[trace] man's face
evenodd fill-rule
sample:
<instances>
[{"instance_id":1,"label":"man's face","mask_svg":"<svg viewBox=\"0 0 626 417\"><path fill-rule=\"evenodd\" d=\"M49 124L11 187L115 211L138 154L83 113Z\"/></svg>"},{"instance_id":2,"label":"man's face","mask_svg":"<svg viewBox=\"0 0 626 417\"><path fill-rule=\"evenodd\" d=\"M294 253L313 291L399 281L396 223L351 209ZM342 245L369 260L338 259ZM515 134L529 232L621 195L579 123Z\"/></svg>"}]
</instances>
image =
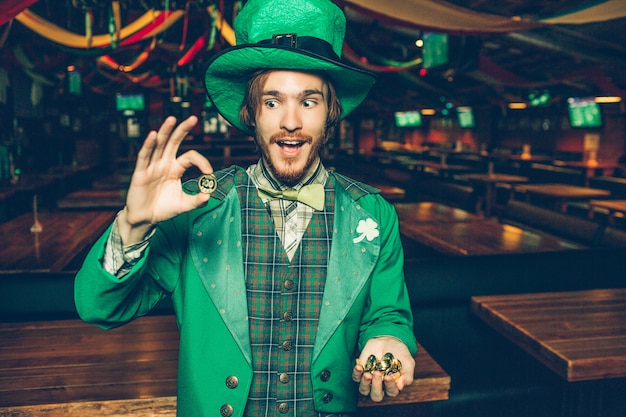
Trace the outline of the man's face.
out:
<instances>
[{"instance_id":1,"label":"man's face","mask_svg":"<svg viewBox=\"0 0 626 417\"><path fill-rule=\"evenodd\" d=\"M279 70L270 72L263 87L261 103L256 116L256 139L268 167L277 179L287 185L293 185L300 181L315 165L319 157L319 150L327 138L326 122L328 113L327 95L329 90L320 76L299 72Z\"/></svg>"}]
</instances>

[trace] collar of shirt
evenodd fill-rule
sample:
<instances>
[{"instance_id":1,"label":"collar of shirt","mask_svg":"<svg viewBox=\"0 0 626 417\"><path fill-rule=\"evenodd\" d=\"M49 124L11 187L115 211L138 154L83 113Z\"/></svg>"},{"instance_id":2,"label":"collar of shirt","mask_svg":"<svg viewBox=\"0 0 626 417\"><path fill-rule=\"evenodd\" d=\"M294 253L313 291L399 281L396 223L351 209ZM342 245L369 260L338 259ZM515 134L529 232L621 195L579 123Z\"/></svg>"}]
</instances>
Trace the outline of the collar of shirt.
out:
<instances>
[{"instance_id":1,"label":"collar of shirt","mask_svg":"<svg viewBox=\"0 0 626 417\"><path fill-rule=\"evenodd\" d=\"M263 202L274 223L275 228L290 261L291 261L308 225L314 213L314 209L303 203L279 199L275 199L271 200L263 199ZM280 183L271 173L265 165L263 158L257 164L249 167L247 171L253 183L257 186L269 187L282 190L289 188ZM302 180L292 188L299 190L303 185L316 184L320 184L325 185L329 175L320 160L315 169ZM295 210L292 209L295 203Z\"/></svg>"},{"instance_id":2,"label":"collar of shirt","mask_svg":"<svg viewBox=\"0 0 626 417\"><path fill-rule=\"evenodd\" d=\"M304 185L317 184L325 185L328 178L328 172L323 165L321 161L318 161L316 168L306 175L304 179L292 187L288 187L279 182L269 170L266 165L263 159L260 159L258 163L250 166L246 171L256 186L269 187L278 190L285 190L291 188L298 190Z\"/></svg>"}]
</instances>

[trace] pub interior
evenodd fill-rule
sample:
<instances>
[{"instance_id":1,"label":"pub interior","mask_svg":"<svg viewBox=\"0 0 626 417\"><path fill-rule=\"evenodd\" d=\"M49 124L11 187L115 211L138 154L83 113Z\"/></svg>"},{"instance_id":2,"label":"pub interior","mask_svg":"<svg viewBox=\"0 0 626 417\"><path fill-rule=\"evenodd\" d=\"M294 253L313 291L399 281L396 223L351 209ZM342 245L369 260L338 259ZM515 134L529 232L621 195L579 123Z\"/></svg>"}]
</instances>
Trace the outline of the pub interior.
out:
<instances>
[{"instance_id":1,"label":"pub interior","mask_svg":"<svg viewBox=\"0 0 626 417\"><path fill-rule=\"evenodd\" d=\"M395 1L335 0L346 12L348 23L343 60L376 73L379 80L367 100L338 127L335 137L323 148L324 165L377 187L396 206L405 253L405 278L411 300L419 349L414 384L398 397L375 404L363 398L359 405L359 416L623 416L626 409L626 284L622 268L626 254L626 6L623 0L554 2L548 1L420 0ZM167 115L197 115L201 121L180 150L195 149L207 156L215 169L252 163L259 158L254 141L229 125L205 98L200 75L203 63L214 53L233 43L232 19L245 1L77 0L7 0L0 3L0 363L0 416L175 416L178 335L171 305L165 299L152 314L124 327L105 332L79 321L73 301L73 278L91 244L103 233L123 206L137 151L148 130L156 128Z\"/></svg>"}]
</instances>

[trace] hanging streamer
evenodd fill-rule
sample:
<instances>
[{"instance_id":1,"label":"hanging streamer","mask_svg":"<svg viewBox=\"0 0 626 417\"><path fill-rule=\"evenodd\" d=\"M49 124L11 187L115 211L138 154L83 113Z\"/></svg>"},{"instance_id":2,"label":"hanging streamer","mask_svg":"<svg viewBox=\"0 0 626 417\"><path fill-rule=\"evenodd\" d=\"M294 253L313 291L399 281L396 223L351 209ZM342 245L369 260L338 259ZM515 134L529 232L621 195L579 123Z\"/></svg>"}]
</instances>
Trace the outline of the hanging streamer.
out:
<instances>
[{"instance_id":1,"label":"hanging streamer","mask_svg":"<svg viewBox=\"0 0 626 417\"><path fill-rule=\"evenodd\" d=\"M214 13L215 18L214 18L216 26L223 38L229 45L234 46L236 42L235 35L233 28L226 22L219 10L215 9L214 6L209 6L207 9L210 14Z\"/></svg>"},{"instance_id":2,"label":"hanging streamer","mask_svg":"<svg viewBox=\"0 0 626 417\"><path fill-rule=\"evenodd\" d=\"M184 50L186 43L189 21L189 13L190 1L187 1L186 6L185 4L185 9L183 21L183 27L181 43L179 46L180 51Z\"/></svg>"},{"instance_id":3,"label":"hanging streamer","mask_svg":"<svg viewBox=\"0 0 626 417\"><path fill-rule=\"evenodd\" d=\"M43 75L39 74L34 71L34 64L31 63L21 46L18 45L13 48L13 54L16 59L20 64L22 66L22 70L32 79L37 82L43 85L52 86L56 84L45 77Z\"/></svg>"},{"instance_id":4,"label":"hanging streamer","mask_svg":"<svg viewBox=\"0 0 626 417\"><path fill-rule=\"evenodd\" d=\"M118 2L117 0L112 2L112 11L114 27L115 39L115 43L119 42L121 38L121 14L119 0Z\"/></svg>"},{"instance_id":5,"label":"hanging streamer","mask_svg":"<svg viewBox=\"0 0 626 417\"><path fill-rule=\"evenodd\" d=\"M132 63L126 65L120 64L116 61L109 55L102 56L97 59L98 63L108 66L109 68L116 69L122 72L129 72L133 71L146 62L149 57L151 53L156 47L156 38L152 38L152 40L148 46L138 55Z\"/></svg>"},{"instance_id":6,"label":"hanging streamer","mask_svg":"<svg viewBox=\"0 0 626 417\"><path fill-rule=\"evenodd\" d=\"M190 48L177 62L177 66L180 67L186 65L193 60L193 59L197 54L200 50L204 49L205 45L206 45L205 36L200 36L194 43Z\"/></svg>"},{"instance_id":7,"label":"hanging streamer","mask_svg":"<svg viewBox=\"0 0 626 417\"><path fill-rule=\"evenodd\" d=\"M208 8L208 12L210 16L210 31L209 38L208 42L206 46L206 50L209 51L213 49L215 44L216 35L217 31L216 18L215 10L212 8Z\"/></svg>"},{"instance_id":8,"label":"hanging streamer","mask_svg":"<svg viewBox=\"0 0 626 417\"><path fill-rule=\"evenodd\" d=\"M8 37L9 33L13 23L13 20L10 20L8 24L6 26L0 38L0 48L1 50L4 46Z\"/></svg>"},{"instance_id":9,"label":"hanging streamer","mask_svg":"<svg viewBox=\"0 0 626 417\"><path fill-rule=\"evenodd\" d=\"M28 9L26 9L19 14L14 18L22 24L41 36L61 45L73 48L79 48L84 49L88 48L85 37L66 30L40 17ZM164 30L180 18L182 14L173 14L165 15L165 13L153 10L149 10L139 18L120 30L120 39L125 39L125 45L141 41L143 37L134 37L131 42L129 39L132 35L149 26L151 26L150 36L160 33L158 29L159 24L155 25L155 21L159 21L162 25L166 20L168 24L161 29ZM94 35L92 39L92 47L95 48L111 47L111 34Z\"/></svg>"},{"instance_id":10,"label":"hanging streamer","mask_svg":"<svg viewBox=\"0 0 626 417\"><path fill-rule=\"evenodd\" d=\"M92 32L93 16L92 9L90 8L86 8L85 13L85 34L87 46L89 48L91 48L92 41L92 37L93 33Z\"/></svg>"},{"instance_id":11,"label":"hanging streamer","mask_svg":"<svg viewBox=\"0 0 626 417\"><path fill-rule=\"evenodd\" d=\"M154 15L153 21L137 32L120 43L123 46L138 42L145 39L155 36L167 30L183 16L184 11L169 11L159 12L153 11Z\"/></svg>"}]
</instances>

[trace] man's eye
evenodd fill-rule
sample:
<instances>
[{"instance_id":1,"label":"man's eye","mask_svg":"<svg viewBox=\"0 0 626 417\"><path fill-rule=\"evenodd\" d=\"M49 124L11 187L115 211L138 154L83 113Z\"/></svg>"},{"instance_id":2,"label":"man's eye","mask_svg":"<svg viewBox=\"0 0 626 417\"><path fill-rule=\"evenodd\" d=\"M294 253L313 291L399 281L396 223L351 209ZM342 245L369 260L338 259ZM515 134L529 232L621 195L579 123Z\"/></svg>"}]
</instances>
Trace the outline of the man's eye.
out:
<instances>
[{"instance_id":1,"label":"man's eye","mask_svg":"<svg viewBox=\"0 0 626 417\"><path fill-rule=\"evenodd\" d=\"M268 100L265 102L265 106L268 108L276 108L278 105L277 101L273 100Z\"/></svg>"},{"instance_id":2,"label":"man's eye","mask_svg":"<svg viewBox=\"0 0 626 417\"><path fill-rule=\"evenodd\" d=\"M314 100L304 100L303 102L303 106L307 108L315 106L318 103Z\"/></svg>"}]
</instances>

